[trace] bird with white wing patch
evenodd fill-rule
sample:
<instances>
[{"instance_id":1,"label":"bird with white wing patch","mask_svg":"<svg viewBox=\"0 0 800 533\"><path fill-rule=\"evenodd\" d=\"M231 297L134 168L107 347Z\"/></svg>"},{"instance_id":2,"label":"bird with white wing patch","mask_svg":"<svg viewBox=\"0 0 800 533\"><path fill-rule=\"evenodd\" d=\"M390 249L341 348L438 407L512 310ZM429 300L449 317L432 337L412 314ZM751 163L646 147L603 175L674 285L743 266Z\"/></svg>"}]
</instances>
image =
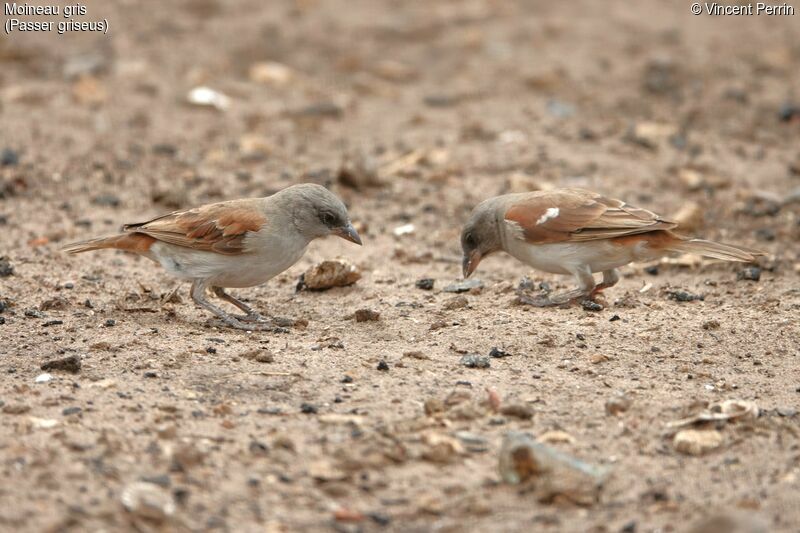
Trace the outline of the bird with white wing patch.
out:
<instances>
[{"instance_id":1,"label":"bird with white wing patch","mask_svg":"<svg viewBox=\"0 0 800 533\"><path fill-rule=\"evenodd\" d=\"M756 250L698 239L690 239L673 233L677 223L666 220L652 212L583 189L560 189L499 196L483 201L472 212L462 231L463 275L469 278L484 257L501 250L532 267L546 272L573 276L578 282L578 289L549 297L525 299L526 303L539 306L559 305L593 298L604 289L615 285L619 279L618 267L634 262L653 260L677 252L686 252L728 261L752 262L763 253ZM598 284L592 274L603 273L602 281Z\"/></svg>"}]
</instances>

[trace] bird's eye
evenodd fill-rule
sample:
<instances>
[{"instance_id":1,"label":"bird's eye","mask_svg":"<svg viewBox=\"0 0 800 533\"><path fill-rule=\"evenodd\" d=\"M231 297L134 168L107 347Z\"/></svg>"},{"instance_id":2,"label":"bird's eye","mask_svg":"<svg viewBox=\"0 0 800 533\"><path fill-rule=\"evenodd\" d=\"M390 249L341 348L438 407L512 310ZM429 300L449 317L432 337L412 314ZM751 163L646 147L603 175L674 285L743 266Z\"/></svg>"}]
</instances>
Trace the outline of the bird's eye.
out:
<instances>
[{"instance_id":1,"label":"bird's eye","mask_svg":"<svg viewBox=\"0 0 800 533\"><path fill-rule=\"evenodd\" d=\"M472 249L475 245L475 239L473 235L474 234L468 233L465 237L465 243Z\"/></svg>"},{"instance_id":2,"label":"bird's eye","mask_svg":"<svg viewBox=\"0 0 800 533\"><path fill-rule=\"evenodd\" d=\"M334 224L335 220L335 216L331 213L325 212L326 213L322 213L321 218L320 216L322 222L327 226L332 227Z\"/></svg>"}]
</instances>

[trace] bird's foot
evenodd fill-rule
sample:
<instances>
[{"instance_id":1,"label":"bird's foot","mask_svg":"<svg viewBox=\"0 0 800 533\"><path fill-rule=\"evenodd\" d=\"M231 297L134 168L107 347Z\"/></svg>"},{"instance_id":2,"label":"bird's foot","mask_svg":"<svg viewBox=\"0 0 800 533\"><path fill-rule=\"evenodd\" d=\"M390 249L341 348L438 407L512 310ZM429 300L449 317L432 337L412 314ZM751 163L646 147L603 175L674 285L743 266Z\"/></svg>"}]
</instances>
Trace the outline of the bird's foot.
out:
<instances>
[{"instance_id":1,"label":"bird's foot","mask_svg":"<svg viewBox=\"0 0 800 533\"><path fill-rule=\"evenodd\" d=\"M251 311L244 315L230 315L240 322L248 324L263 325L270 325L277 328L289 328L295 326L295 320L284 317L270 316L265 316L255 311Z\"/></svg>"},{"instance_id":2,"label":"bird's foot","mask_svg":"<svg viewBox=\"0 0 800 533\"><path fill-rule=\"evenodd\" d=\"M270 321L268 318L255 311L252 310L243 315L230 315L242 322L251 323L265 323Z\"/></svg>"},{"instance_id":3,"label":"bird's foot","mask_svg":"<svg viewBox=\"0 0 800 533\"><path fill-rule=\"evenodd\" d=\"M226 315L224 316L219 316L220 321L226 326L245 331L257 331L277 333L286 333L289 331L280 324L268 319L262 320L258 320L251 318L243 321L243 317L239 317L232 315ZM252 316L246 315L245 318Z\"/></svg>"},{"instance_id":4,"label":"bird's foot","mask_svg":"<svg viewBox=\"0 0 800 533\"><path fill-rule=\"evenodd\" d=\"M596 311L602 310L605 306L601 303L596 301L599 291L592 291L588 292L580 289L577 289L553 295L545 295L529 296L518 292L517 303L524 305L528 305L536 307L564 307L579 303L584 309Z\"/></svg>"}]
</instances>

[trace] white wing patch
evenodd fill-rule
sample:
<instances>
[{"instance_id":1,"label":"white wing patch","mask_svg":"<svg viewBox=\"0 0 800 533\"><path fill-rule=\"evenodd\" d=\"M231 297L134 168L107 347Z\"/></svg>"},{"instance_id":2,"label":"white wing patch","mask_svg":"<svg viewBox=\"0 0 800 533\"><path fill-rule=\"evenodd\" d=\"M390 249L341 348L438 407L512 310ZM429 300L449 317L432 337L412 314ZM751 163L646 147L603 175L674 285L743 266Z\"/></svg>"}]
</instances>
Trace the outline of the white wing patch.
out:
<instances>
[{"instance_id":1,"label":"white wing patch","mask_svg":"<svg viewBox=\"0 0 800 533\"><path fill-rule=\"evenodd\" d=\"M543 215L536 221L536 225L540 225L558 216L559 214L559 208L555 207L552 207L547 209Z\"/></svg>"}]
</instances>

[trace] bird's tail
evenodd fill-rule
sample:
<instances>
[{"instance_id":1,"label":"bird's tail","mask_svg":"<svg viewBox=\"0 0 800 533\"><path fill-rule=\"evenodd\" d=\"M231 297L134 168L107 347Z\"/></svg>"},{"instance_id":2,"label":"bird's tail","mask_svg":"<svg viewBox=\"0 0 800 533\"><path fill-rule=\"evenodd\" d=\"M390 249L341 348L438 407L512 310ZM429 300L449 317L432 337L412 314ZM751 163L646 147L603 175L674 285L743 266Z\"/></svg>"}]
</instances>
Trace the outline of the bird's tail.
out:
<instances>
[{"instance_id":1,"label":"bird's tail","mask_svg":"<svg viewBox=\"0 0 800 533\"><path fill-rule=\"evenodd\" d=\"M677 252L690 253L703 256L727 261L746 262L753 262L757 256L765 255L765 253L754 249L743 247L719 243L711 241L699 239L691 239L677 242L669 246L669 250Z\"/></svg>"},{"instance_id":2,"label":"bird's tail","mask_svg":"<svg viewBox=\"0 0 800 533\"><path fill-rule=\"evenodd\" d=\"M73 254L102 249L117 249L125 251L143 254L147 254L152 243L156 240L149 236L139 233L126 234L103 237L67 244L60 249L67 253Z\"/></svg>"}]
</instances>

